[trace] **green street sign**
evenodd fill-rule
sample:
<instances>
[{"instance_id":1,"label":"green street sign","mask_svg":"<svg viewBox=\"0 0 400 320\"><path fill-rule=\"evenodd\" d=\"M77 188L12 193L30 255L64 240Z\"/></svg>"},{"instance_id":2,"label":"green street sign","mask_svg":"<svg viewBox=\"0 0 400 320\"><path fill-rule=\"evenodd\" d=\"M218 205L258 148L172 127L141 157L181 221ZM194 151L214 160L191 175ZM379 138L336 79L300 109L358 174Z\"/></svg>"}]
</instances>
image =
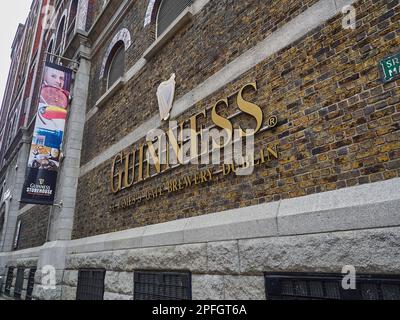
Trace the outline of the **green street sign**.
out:
<instances>
[{"instance_id":1,"label":"green street sign","mask_svg":"<svg viewBox=\"0 0 400 320\"><path fill-rule=\"evenodd\" d=\"M398 78L400 78L400 53L396 54L396 55L386 58L380 62L382 69L384 77L383 80L384 82L388 82Z\"/></svg>"}]
</instances>

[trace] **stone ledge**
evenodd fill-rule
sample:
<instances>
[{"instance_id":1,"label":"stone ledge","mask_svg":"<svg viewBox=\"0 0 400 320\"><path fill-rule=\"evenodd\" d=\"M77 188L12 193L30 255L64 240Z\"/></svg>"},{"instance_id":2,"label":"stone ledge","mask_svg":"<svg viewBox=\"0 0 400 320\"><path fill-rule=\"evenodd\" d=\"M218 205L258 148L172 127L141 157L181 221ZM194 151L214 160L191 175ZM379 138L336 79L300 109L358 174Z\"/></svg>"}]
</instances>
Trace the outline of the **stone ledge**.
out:
<instances>
[{"instance_id":1,"label":"stone ledge","mask_svg":"<svg viewBox=\"0 0 400 320\"><path fill-rule=\"evenodd\" d=\"M18 262L22 261L29 262L31 265L33 261L37 261L39 259L40 251L42 247L37 247L35 248L18 251L12 252L4 252L0 253L0 265L1 267L6 266L10 266L10 264L15 264Z\"/></svg>"},{"instance_id":2,"label":"stone ledge","mask_svg":"<svg viewBox=\"0 0 400 320\"><path fill-rule=\"evenodd\" d=\"M390 228L373 229L302 235L259 239L239 240L239 246L240 266L241 274L262 274L266 272L303 272L340 273L344 265L353 265L358 273L375 274L397 274L400 269L400 258L398 247L400 240L400 227Z\"/></svg>"},{"instance_id":3,"label":"stone ledge","mask_svg":"<svg viewBox=\"0 0 400 320\"><path fill-rule=\"evenodd\" d=\"M272 203L238 209L150 226L73 241L68 244L68 253L73 254L79 253L154 247L222 241L273 237L352 230L400 226L400 196L396 190L400 190L400 178L391 180L327 192L319 194Z\"/></svg>"},{"instance_id":4,"label":"stone ledge","mask_svg":"<svg viewBox=\"0 0 400 320\"><path fill-rule=\"evenodd\" d=\"M114 97L115 92L119 90L124 84L125 82L124 77L120 77L104 94L104 95L100 97L98 101L95 103L95 107L93 108L101 108L113 95Z\"/></svg>"},{"instance_id":5,"label":"stone ledge","mask_svg":"<svg viewBox=\"0 0 400 320\"><path fill-rule=\"evenodd\" d=\"M244 278L251 279L262 278L265 272L307 272L340 273L344 265L353 265L359 273L382 274L396 274L400 267L400 257L398 253L398 244L400 240L400 228L385 228L304 235L240 240L233 243L220 242L209 244L186 245L102 252L71 255L67 257L67 268L75 270L82 268L105 268L111 275L109 283L113 283L112 276L127 272L127 278L131 278L128 273L140 270L149 270L190 271L198 278L210 278L210 289L217 290L221 295L221 277L234 280L231 286L235 286L236 280L241 282ZM211 252L219 246L218 252ZM197 293L202 290L197 287Z\"/></svg>"},{"instance_id":6,"label":"stone ledge","mask_svg":"<svg viewBox=\"0 0 400 320\"><path fill-rule=\"evenodd\" d=\"M166 268L177 271L188 270L201 274L207 272L208 268L207 263L207 244L192 244L172 246L162 246L154 248L139 248L127 250L111 250L107 251L73 254L68 255L66 261L66 268L70 270L77 270L81 268L103 268L108 271L121 272L133 272L139 270L162 270Z\"/></svg>"},{"instance_id":7,"label":"stone ledge","mask_svg":"<svg viewBox=\"0 0 400 320\"><path fill-rule=\"evenodd\" d=\"M230 273L244 272L238 269L234 254L232 254L232 266L226 265L223 270L214 265L207 265L207 246L214 250L232 253L236 252L236 242L250 241L260 239L267 241L269 238L273 242L286 241L283 239L316 235L327 237L331 234L345 231L381 229L400 226L400 202L398 190L400 190L400 177L391 180L292 199L203 216L109 234L71 241L49 243L42 247L16 252L0 254L0 266L23 261L35 261L40 254L38 267L48 264L54 265L58 271L64 269L66 255L69 262L84 259L91 265L90 259L102 266L109 263L109 270L119 270L119 265L130 265L136 268L146 268L155 259L159 259L158 266L165 265L180 252L183 256L197 247L196 259L189 261L188 257L180 263L180 268L193 267L200 272L210 268L217 272L225 272L227 267ZM128 250L136 251L133 257L127 257ZM219 242L224 244L215 246L211 244Z\"/></svg>"},{"instance_id":8,"label":"stone ledge","mask_svg":"<svg viewBox=\"0 0 400 320\"><path fill-rule=\"evenodd\" d=\"M332 191L298 198L290 199L282 201L279 209L278 222L279 236L318 233L325 233L325 232L400 226L400 217L399 213L400 207L400 179L396 178L391 180Z\"/></svg>"}]
</instances>

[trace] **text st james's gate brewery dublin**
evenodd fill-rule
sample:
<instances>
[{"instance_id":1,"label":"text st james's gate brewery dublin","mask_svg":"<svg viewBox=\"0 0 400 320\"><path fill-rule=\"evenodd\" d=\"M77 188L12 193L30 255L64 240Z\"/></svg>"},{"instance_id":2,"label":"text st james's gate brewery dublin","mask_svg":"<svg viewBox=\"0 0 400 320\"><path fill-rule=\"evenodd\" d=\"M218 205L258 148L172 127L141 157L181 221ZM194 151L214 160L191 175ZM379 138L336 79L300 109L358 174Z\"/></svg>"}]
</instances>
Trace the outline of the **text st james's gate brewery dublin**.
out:
<instances>
[{"instance_id":1,"label":"text st james's gate brewery dublin","mask_svg":"<svg viewBox=\"0 0 400 320\"><path fill-rule=\"evenodd\" d=\"M133 146L129 152L116 154L112 162L110 177L110 191L115 194L128 189L144 181L186 164L212 164L194 174L166 181L161 184L148 190L131 194L120 199L110 206L110 211L127 208L146 200L154 199L169 193L180 191L195 185L211 182L214 177L221 174L225 176L231 174L246 175L251 174L254 167L265 164L279 158L278 144L270 145L255 152L254 147L254 139L256 134L275 128L278 124L278 117L265 114L268 111L244 98L245 93L258 93L257 83L249 83L230 96L218 101L210 107L184 121L171 127L166 131L157 130L147 136L146 143L137 147ZM243 114L250 116L256 124L254 128L244 128L238 123L238 129L234 129L232 120ZM222 108L230 108L229 97L236 101L239 111L229 116L222 116L218 110ZM232 155L232 145L235 150L238 143L242 154L242 141L246 139L246 151L245 156ZM201 117L204 121L210 119L212 123L211 128L205 128L199 124ZM222 149L225 154L224 159L221 160ZM219 128L213 132L212 128Z\"/></svg>"}]
</instances>

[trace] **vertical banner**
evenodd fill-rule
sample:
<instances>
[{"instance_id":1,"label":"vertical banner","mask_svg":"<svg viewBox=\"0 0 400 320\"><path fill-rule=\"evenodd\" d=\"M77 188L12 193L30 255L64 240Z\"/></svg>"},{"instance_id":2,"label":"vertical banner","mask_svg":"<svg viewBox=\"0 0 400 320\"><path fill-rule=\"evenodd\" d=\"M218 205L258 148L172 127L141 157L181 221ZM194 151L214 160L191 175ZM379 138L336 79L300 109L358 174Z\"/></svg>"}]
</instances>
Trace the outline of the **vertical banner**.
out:
<instances>
[{"instance_id":1,"label":"vertical banner","mask_svg":"<svg viewBox=\"0 0 400 320\"><path fill-rule=\"evenodd\" d=\"M36 121L28 163L27 173L21 199L22 203L45 205L54 205L57 178L60 164L60 158L65 127L68 111L69 99L72 80L72 70L58 65L47 62L45 66Z\"/></svg>"}]
</instances>

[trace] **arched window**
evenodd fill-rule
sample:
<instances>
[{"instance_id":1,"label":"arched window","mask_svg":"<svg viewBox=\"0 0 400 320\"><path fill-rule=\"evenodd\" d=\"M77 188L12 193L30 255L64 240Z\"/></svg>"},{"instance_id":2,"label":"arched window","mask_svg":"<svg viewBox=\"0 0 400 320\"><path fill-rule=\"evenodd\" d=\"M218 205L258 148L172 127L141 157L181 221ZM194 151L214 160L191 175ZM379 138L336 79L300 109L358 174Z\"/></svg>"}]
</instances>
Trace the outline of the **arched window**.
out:
<instances>
[{"instance_id":1,"label":"arched window","mask_svg":"<svg viewBox=\"0 0 400 320\"><path fill-rule=\"evenodd\" d=\"M5 218L5 204L3 203L0 210L0 242L1 242L3 234ZM3 191L1 191L1 195L3 195Z\"/></svg>"},{"instance_id":2,"label":"arched window","mask_svg":"<svg viewBox=\"0 0 400 320\"><path fill-rule=\"evenodd\" d=\"M69 14L69 21L68 25L70 29L72 25L75 25L78 8L78 5L79 1L77 0L73 0L71 3Z\"/></svg>"},{"instance_id":3,"label":"arched window","mask_svg":"<svg viewBox=\"0 0 400 320\"><path fill-rule=\"evenodd\" d=\"M160 4L157 16L157 37L161 35L165 31L166 31L173 21L189 6L193 3L193 0L162 0Z\"/></svg>"},{"instance_id":4,"label":"arched window","mask_svg":"<svg viewBox=\"0 0 400 320\"><path fill-rule=\"evenodd\" d=\"M49 44L47 51L49 54L47 54L46 60L49 62L52 62L53 60L51 55L50 54L51 53L53 53L54 41L53 39L52 39Z\"/></svg>"},{"instance_id":5,"label":"arched window","mask_svg":"<svg viewBox=\"0 0 400 320\"><path fill-rule=\"evenodd\" d=\"M77 0L73 0L70 5L69 13L68 18L68 24L66 30L65 44L68 44L71 40L75 33L76 25L77 14L79 1Z\"/></svg>"},{"instance_id":6,"label":"arched window","mask_svg":"<svg viewBox=\"0 0 400 320\"><path fill-rule=\"evenodd\" d=\"M100 79L103 79L105 75L107 75L109 69L110 61L110 60L114 55L116 49L119 45L123 46L125 51L129 49L132 43L131 36L129 30L125 28L123 28L115 34L107 49L103 58L103 59L100 72Z\"/></svg>"},{"instance_id":7,"label":"arched window","mask_svg":"<svg viewBox=\"0 0 400 320\"><path fill-rule=\"evenodd\" d=\"M63 40L65 25L65 17L63 17L59 26L57 33L56 41L56 45L55 47L57 51L57 53L60 53L61 49L61 47Z\"/></svg>"},{"instance_id":8,"label":"arched window","mask_svg":"<svg viewBox=\"0 0 400 320\"><path fill-rule=\"evenodd\" d=\"M125 67L125 47L123 42L119 41L114 47L109 57L108 64L107 89L108 88L109 88L120 78L124 75Z\"/></svg>"}]
</instances>

